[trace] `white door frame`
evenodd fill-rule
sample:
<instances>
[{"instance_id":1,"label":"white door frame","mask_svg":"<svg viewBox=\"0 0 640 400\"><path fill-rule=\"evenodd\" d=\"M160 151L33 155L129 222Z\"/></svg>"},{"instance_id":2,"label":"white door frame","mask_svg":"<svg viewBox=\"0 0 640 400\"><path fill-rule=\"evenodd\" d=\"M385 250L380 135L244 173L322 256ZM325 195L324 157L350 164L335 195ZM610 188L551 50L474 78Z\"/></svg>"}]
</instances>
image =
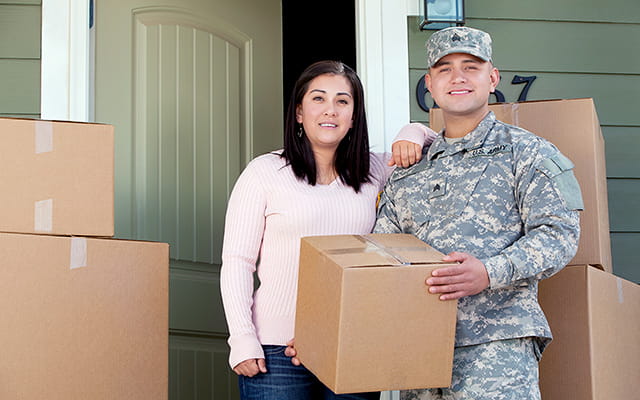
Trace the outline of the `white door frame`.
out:
<instances>
[{"instance_id":1,"label":"white door frame","mask_svg":"<svg viewBox=\"0 0 640 400\"><path fill-rule=\"evenodd\" d=\"M370 134L370 142L373 151L388 151L392 140L400 128L409 122L410 113L408 48L407 29L407 15L418 15L420 0L356 0L356 40L358 72L365 88L367 116Z\"/></svg>"},{"instance_id":2,"label":"white door frame","mask_svg":"<svg viewBox=\"0 0 640 400\"><path fill-rule=\"evenodd\" d=\"M41 74L41 105L40 110L42 119L82 121L91 121L93 117L93 106L94 102L93 87L93 66L92 39L93 33L89 28L90 0L79 1L75 0L42 0Z\"/></svg>"}]
</instances>

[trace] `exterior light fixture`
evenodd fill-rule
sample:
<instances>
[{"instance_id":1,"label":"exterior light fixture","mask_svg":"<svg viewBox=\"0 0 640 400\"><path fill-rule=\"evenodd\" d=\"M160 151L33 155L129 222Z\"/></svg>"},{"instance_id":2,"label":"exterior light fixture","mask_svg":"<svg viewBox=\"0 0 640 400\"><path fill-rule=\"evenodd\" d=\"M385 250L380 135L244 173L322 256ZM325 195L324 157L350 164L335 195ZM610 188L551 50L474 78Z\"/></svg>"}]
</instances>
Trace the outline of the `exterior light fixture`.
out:
<instances>
[{"instance_id":1,"label":"exterior light fixture","mask_svg":"<svg viewBox=\"0 0 640 400\"><path fill-rule=\"evenodd\" d=\"M464 0L423 0L421 4L423 19L419 26L421 30L438 30L446 27L455 26L461 26L465 24L464 13Z\"/></svg>"}]
</instances>

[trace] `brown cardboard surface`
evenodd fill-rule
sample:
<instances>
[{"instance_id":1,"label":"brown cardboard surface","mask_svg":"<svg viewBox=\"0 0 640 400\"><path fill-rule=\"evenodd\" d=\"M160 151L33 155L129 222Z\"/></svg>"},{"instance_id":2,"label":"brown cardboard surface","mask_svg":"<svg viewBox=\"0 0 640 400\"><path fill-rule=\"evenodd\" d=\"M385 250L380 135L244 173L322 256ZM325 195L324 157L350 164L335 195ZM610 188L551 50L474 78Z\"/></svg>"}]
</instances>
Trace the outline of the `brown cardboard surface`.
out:
<instances>
[{"instance_id":1,"label":"brown cardboard surface","mask_svg":"<svg viewBox=\"0 0 640 400\"><path fill-rule=\"evenodd\" d=\"M441 267L443 255L413 236L404 234L374 234L365 236L353 235L317 236L302 239L296 319L296 347L300 361L334 392L340 393L450 386L457 305L457 301L442 301L428 292L424 281L434 268Z\"/></svg>"},{"instance_id":2,"label":"brown cardboard surface","mask_svg":"<svg viewBox=\"0 0 640 400\"><path fill-rule=\"evenodd\" d=\"M593 99L582 99L539 101L516 103L493 104L489 107L496 115L497 119L506 123L522 127L548 140L557 146L575 165L574 173L581 187L585 208L581 213L581 234L578 252L568 265L598 264L611 273L612 267L609 228L608 206L604 142L593 101ZM430 112L430 125L435 131L440 131L444 125L442 110L432 108Z\"/></svg>"},{"instance_id":3,"label":"brown cardboard surface","mask_svg":"<svg viewBox=\"0 0 640 400\"><path fill-rule=\"evenodd\" d=\"M83 123L43 121L26 119L0 118L0 159L2 163L0 203L0 231L30 233L90 236L112 236L114 232L114 128L110 125ZM46 205L38 214L36 210L43 201Z\"/></svg>"},{"instance_id":4,"label":"brown cardboard surface","mask_svg":"<svg viewBox=\"0 0 640 400\"><path fill-rule=\"evenodd\" d=\"M540 365L540 384L543 400L553 400L579 399L585 400L631 399L638 396L636 384L640 373L640 312L640 286L591 266L568 266L551 278L541 281L539 295L540 303L549 321L554 339L543 355Z\"/></svg>"},{"instance_id":5,"label":"brown cardboard surface","mask_svg":"<svg viewBox=\"0 0 640 400\"><path fill-rule=\"evenodd\" d=\"M168 399L168 244L104 239L0 233L0 339L0 399L100 400L123 399ZM71 269L75 265L83 265L72 248L86 239L86 266Z\"/></svg>"}]
</instances>

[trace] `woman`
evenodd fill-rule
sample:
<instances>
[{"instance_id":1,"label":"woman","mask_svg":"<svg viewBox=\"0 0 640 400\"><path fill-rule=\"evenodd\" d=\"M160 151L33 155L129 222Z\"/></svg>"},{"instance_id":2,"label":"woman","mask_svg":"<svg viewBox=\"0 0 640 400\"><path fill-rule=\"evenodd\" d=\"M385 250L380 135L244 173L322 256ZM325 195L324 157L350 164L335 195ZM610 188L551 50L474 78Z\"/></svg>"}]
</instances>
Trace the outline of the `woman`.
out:
<instances>
[{"instance_id":1,"label":"woman","mask_svg":"<svg viewBox=\"0 0 640 400\"><path fill-rule=\"evenodd\" d=\"M294 327L300 238L304 236L338 234L362 234L370 232L375 222L376 200L395 162L404 163L401 159L419 159L422 145L433 140L422 125L415 125L415 129L404 129L399 136L409 140L394 143L394 160L387 161L384 155L369 153L369 146L362 85L354 70L339 62L321 61L308 67L296 82L286 116L283 150L260 156L250 162L237 181L230 198L227 211L222 258L221 289L230 335L230 365L240 377L240 390L242 399L372 399L380 397L378 393L336 396L302 366L294 366L284 352L286 343L293 337ZM256 269L261 286L254 292L254 273Z\"/></svg>"}]
</instances>

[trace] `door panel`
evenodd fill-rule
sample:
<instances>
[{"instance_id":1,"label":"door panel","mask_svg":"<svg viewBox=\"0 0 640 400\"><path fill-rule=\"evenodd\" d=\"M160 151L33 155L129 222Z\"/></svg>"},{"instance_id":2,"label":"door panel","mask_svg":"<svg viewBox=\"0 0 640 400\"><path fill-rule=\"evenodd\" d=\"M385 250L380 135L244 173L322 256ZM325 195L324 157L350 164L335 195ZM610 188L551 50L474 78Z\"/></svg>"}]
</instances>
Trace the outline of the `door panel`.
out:
<instances>
[{"instance_id":1,"label":"door panel","mask_svg":"<svg viewBox=\"0 0 640 400\"><path fill-rule=\"evenodd\" d=\"M169 329L170 399L237 399L236 377L227 364L227 334L219 291L219 270L226 203L235 180L246 163L254 156L281 146L282 114L281 10L279 0L167 0L160 5L158 0L112 0L96 3L96 121L114 124L116 137L116 168L115 199L116 237L168 242L171 246L170 323Z\"/></svg>"},{"instance_id":2,"label":"door panel","mask_svg":"<svg viewBox=\"0 0 640 400\"><path fill-rule=\"evenodd\" d=\"M241 66L250 64L250 40L244 35L219 29L220 25L213 24L209 27L182 12L151 9L136 11L134 37L137 58L134 69L134 165L136 176L134 185L137 238L171 243L173 259L219 265L226 200L244 157L240 148L240 138L249 139L247 129L240 129L240 122L251 105L248 96L240 91L240 81L247 82L251 79Z\"/></svg>"}]
</instances>

